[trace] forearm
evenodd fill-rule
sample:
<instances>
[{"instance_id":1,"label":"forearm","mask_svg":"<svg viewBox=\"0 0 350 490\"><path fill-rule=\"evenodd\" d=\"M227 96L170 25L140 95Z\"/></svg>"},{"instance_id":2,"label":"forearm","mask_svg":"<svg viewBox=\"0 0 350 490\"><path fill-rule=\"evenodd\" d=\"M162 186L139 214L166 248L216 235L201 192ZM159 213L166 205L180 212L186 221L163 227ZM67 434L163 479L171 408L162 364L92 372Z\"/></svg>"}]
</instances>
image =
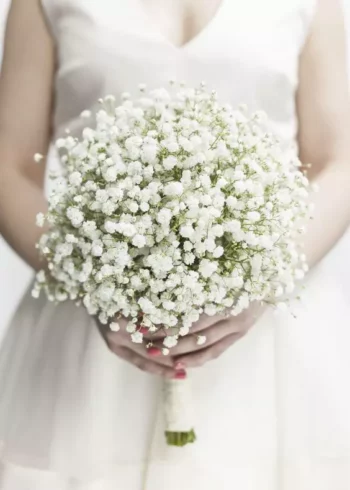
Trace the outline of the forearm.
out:
<instances>
[{"instance_id":1,"label":"forearm","mask_svg":"<svg viewBox=\"0 0 350 490\"><path fill-rule=\"evenodd\" d=\"M40 212L45 212L47 208L46 202L42 188L32 180L16 171L4 169L0 169L0 232L13 249L32 267L36 270L42 268L43 264L35 245L44 231L36 226L36 215Z\"/></svg>"},{"instance_id":2,"label":"forearm","mask_svg":"<svg viewBox=\"0 0 350 490\"><path fill-rule=\"evenodd\" d=\"M319 192L312 194L312 200L315 205L314 219L309 222L307 226L307 232L303 239L305 246L305 252L308 258L308 262L311 268L319 262L343 235L350 223L350 162L346 161L340 161L329 164L317 175L313 181L319 186Z\"/></svg>"}]
</instances>

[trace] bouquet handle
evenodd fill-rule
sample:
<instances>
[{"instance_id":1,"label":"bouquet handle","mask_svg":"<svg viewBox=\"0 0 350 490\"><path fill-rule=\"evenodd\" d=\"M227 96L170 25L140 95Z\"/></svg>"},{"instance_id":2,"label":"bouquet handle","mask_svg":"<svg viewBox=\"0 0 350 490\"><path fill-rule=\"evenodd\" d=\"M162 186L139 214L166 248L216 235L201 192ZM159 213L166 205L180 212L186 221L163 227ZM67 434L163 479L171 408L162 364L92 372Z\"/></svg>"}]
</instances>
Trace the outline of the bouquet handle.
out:
<instances>
[{"instance_id":1,"label":"bouquet handle","mask_svg":"<svg viewBox=\"0 0 350 490\"><path fill-rule=\"evenodd\" d=\"M189 378L182 380L175 380L165 379L163 383L163 399L165 423L165 434L168 445L181 447L196 441L196 436L194 430L194 418L192 398L192 386Z\"/></svg>"}]
</instances>

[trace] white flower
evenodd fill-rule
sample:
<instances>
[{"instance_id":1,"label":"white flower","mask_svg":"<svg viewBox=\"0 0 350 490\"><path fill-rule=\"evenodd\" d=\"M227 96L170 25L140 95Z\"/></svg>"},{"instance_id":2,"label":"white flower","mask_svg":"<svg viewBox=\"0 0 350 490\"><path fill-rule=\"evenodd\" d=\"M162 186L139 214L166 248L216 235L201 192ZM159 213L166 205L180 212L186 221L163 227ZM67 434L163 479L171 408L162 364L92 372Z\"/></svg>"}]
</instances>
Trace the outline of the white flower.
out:
<instances>
[{"instance_id":1,"label":"white flower","mask_svg":"<svg viewBox=\"0 0 350 490\"><path fill-rule=\"evenodd\" d=\"M227 197L226 202L227 206L232 209L235 209L237 205L238 199L234 196L231 195Z\"/></svg>"},{"instance_id":2,"label":"white flower","mask_svg":"<svg viewBox=\"0 0 350 490\"><path fill-rule=\"evenodd\" d=\"M116 166L109 166L108 168L103 171L103 175L104 179L108 182L115 182L117 178L118 172L118 170Z\"/></svg>"},{"instance_id":3,"label":"white flower","mask_svg":"<svg viewBox=\"0 0 350 490\"><path fill-rule=\"evenodd\" d=\"M137 328L135 323L131 321L129 321L126 327L126 331L131 334L136 332L136 328Z\"/></svg>"},{"instance_id":4,"label":"white flower","mask_svg":"<svg viewBox=\"0 0 350 490\"><path fill-rule=\"evenodd\" d=\"M82 212L77 208L73 207L69 207L67 210L67 216L71 222L74 227L80 227L84 220L84 216Z\"/></svg>"},{"instance_id":5,"label":"white flower","mask_svg":"<svg viewBox=\"0 0 350 490\"><path fill-rule=\"evenodd\" d=\"M81 112L80 117L83 119L87 119L91 117L92 115L91 111L87 110L85 110Z\"/></svg>"},{"instance_id":6,"label":"white flower","mask_svg":"<svg viewBox=\"0 0 350 490\"><path fill-rule=\"evenodd\" d=\"M95 231L97 227L96 228L96 223L93 221L85 221L83 224L82 228L84 233L87 235L89 235Z\"/></svg>"},{"instance_id":7,"label":"white flower","mask_svg":"<svg viewBox=\"0 0 350 490\"><path fill-rule=\"evenodd\" d=\"M259 221L261 216L259 212L253 211L247 213L247 219L250 221L254 222Z\"/></svg>"},{"instance_id":8,"label":"white flower","mask_svg":"<svg viewBox=\"0 0 350 490\"><path fill-rule=\"evenodd\" d=\"M109 324L109 328L110 328L112 332L119 332L120 328L120 326L118 322L113 322Z\"/></svg>"},{"instance_id":9,"label":"white flower","mask_svg":"<svg viewBox=\"0 0 350 490\"><path fill-rule=\"evenodd\" d=\"M71 174L70 173L69 180L70 184L74 186L80 186L82 182L82 176L80 172L76 171Z\"/></svg>"},{"instance_id":10,"label":"white flower","mask_svg":"<svg viewBox=\"0 0 350 490\"><path fill-rule=\"evenodd\" d=\"M217 263L211 261L207 259L202 259L199 266L199 271L204 278L208 278L216 271L218 266Z\"/></svg>"},{"instance_id":11,"label":"white flower","mask_svg":"<svg viewBox=\"0 0 350 490\"><path fill-rule=\"evenodd\" d=\"M218 246L218 248L217 246L213 252L214 259L215 258L220 258L224 253L224 248L222 246Z\"/></svg>"},{"instance_id":12,"label":"white flower","mask_svg":"<svg viewBox=\"0 0 350 490\"><path fill-rule=\"evenodd\" d=\"M211 230L211 234L216 237L222 237L224 232L224 229L222 225L218 224L212 226Z\"/></svg>"},{"instance_id":13,"label":"white flower","mask_svg":"<svg viewBox=\"0 0 350 490\"><path fill-rule=\"evenodd\" d=\"M140 208L143 212L147 212L150 208L150 205L146 202L141 202L140 207Z\"/></svg>"},{"instance_id":14,"label":"white flower","mask_svg":"<svg viewBox=\"0 0 350 490\"><path fill-rule=\"evenodd\" d=\"M103 248L102 245L96 244L97 245L93 245L91 251L93 256L98 257L102 256L103 252Z\"/></svg>"},{"instance_id":15,"label":"white flower","mask_svg":"<svg viewBox=\"0 0 350 490\"><path fill-rule=\"evenodd\" d=\"M182 225L180 228L180 235L185 238L191 238L194 234L194 230L192 226L190 225Z\"/></svg>"},{"instance_id":16,"label":"white flower","mask_svg":"<svg viewBox=\"0 0 350 490\"><path fill-rule=\"evenodd\" d=\"M173 181L164 186L163 191L165 196L180 196L183 192L183 186L181 182L179 182Z\"/></svg>"},{"instance_id":17,"label":"white flower","mask_svg":"<svg viewBox=\"0 0 350 490\"><path fill-rule=\"evenodd\" d=\"M162 350L162 354L165 356L169 355L170 352L168 348L163 348Z\"/></svg>"},{"instance_id":18,"label":"white flower","mask_svg":"<svg viewBox=\"0 0 350 490\"><path fill-rule=\"evenodd\" d=\"M200 346L205 344L206 340L206 336L202 335L198 335L197 338L197 345L199 345Z\"/></svg>"},{"instance_id":19,"label":"white flower","mask_svg":"<svg viewBox=\"0 0 350 490\"><path fill-rule=\"evenodd\" d=\"M107 202L107 201L109 197L107 190L103 189L98 189L95 197L97 202L103 203Z\"/></svg>"},{"instance_id":20,"label":"white flower","mask_svg":"<svg viewBox=\"0 0 350 490\"><path fill-rule=\"evenodd\" d=\"M153 304L148 298L143 297L138 300L138 303L143 313L148 314L153 314L155 310L155 308Z\"/></svg>"},{"instance_id":21,"label":"white flower","mask_svg":"<svg viewBox=\"0 0 350 490\"><path fill-rule=\"evenodd\" d=\"M177 336L173 335L172 336L168 336L164 338L163 342L164 346L170 349L178 344L178 340Z\"/></svg>"},{"instance_id":22,"label":"white flower","mask_svg":"<svg viewBox=\"0 0 350 490\"><path fill-rule=\"evenodd\" d=\"M39 284L40 283L45 283L46 279L46 276L45 271L42 270L40 271L36 274L36 278Z\"/></svg>"},{"instance_id":23,"label":"white flower","mask_svg":"<svg viewBox=\"0 0 350 490\"><path fill-rule=\"evenodd\" d=\"M45 215L42 213L38 213L36 217L36 225L39 227L43 227L45 223Z\"/></svg>"},{"instance_id":24,"label":"white flower","mask_svg":"<svg viewBox=\"0 0 350 490\"><path fill-rule=\"evenodd\" d=\"M204 241L204 244L207 251L212 252L216 249L216 245L215 240L211 239L213 238L209 238Z\"/></svg>"},{"instance_id":25,"label":"white flower","mask_svg":"<svg viewBox=\"0 0 350 490\"><path fill-rule=\"evenodd\" d=\"M59 149L65 148L66 144L66 140L62 138L61 138L56 141L56 147Z\"/></svg>"},{"instance_id":26,"label":"white flower","mask_svg":"<svg viewBox=\"0 0 350 490\"><path fill-rule=\"evenodd\" d=\"M140 332L135 332L131 335L132 341L132 342L137 343L143 343L143 334Z\"/></svg>"},{"instance_id":27,"label":"white flower","mask_svg":"<svg viewBox=\"0 0 350 490\"><path fill-rule=\"evenodd\" d=\"M170 210L166 208L164 208L160 210L157 215L157 219L158 223L165 225L168 225L172 217L172 214Z\"/></svg>"},{"instance_id":28,"label":"white flower","mask_svg":"<svg viewBox=\"0 0 350 490\"><path fill-rule=\"evenodd\" d=\"M143 162L146 163L153 164L157 161L156 160L158 149L156 144L148 144L143 146L141 153L141 157Z\"/></svg>"},{"instance_id":29,"label":"white flower","mask_svg":"<svg viewBox=\"0 0 350 490\"><path fill-rule=\"evenodd\" d=\"M240 193L244 192L246 189L246 183L243 181L236 181L234 185L236 191Z\"/></svg>"},{"instance_id":30,"label":"white flower","mask_svg":"<svg viewBox=\"0 0 350 490\"><path fill-rule=\"evenodd\" d=\"M175 304L174 302L169 300L165 300L164 302L163 300L163 306L166 310L170 311L174 309L175 308Z\"/></svg>"},{"instance_id":31,"label":"white flower","mask_svg":"<svg viewBox=\"0 0 350 490\"><path fill-rule=\"evenodd\" d=\"M188 334L190 330L188 326L182 326L179 330L179 334L180 336L184 336L188 335Z\"/></svg>"},{"instance_id":32,"label":"white flower","mask_svg":"<svg viewBox=\"0 0 350 490\"><path fill-rule=\"evenodd\" d=\"M117 228L117 224L114 222L110 220L106 220L104 224L104 229L105 227L106 232L111 234L115 233Z\"/></svg>"},{"instance_id":33,"label":"white flower","mask_svg":"<svg viewBox=\"0 0 350 490\"><path fill-rule=\"evenodd\" d=\"M196 256L192 253L186 253L184 256L184 260L185 264L190 265L191 265L195 262Z\"/></svg>"},{"instance_id":34,"label":"white flower","mask_svg":"<svg viewBox=\"0 0 350 490\"><path fill-rule=\"evenodd\" d=\"M174 153L178 151L179 151L179 145L175 138L170 138L166 140L163 140L162 144L169 152Z\"/></svg>"},{"instance_id":35,"label":"white flower","mask_svg":"<svg viewBox=\"0 0 350 490\"><path fill-rule=\"evenodd\" d=\"M40 289L34 287L31 292L31 296L35 299L38 299L40 296Z\"/></svg>"},{"instance_id":36,"label":"white flower","mask_svg":"<svg viewBox=\"0 0 350 490\"><path fill-rule=\"evenodd\" d=\"M36 163L40 163L44 158L45 157L41 154L37 153L34 156L34 160Z\"/></svg>"},{"instance_id":37,"label":"white flower","mask_svg":"<svg viewBox=\"0 0 350 490\"><path fill-rule=\"evenodd\" d=\"M111 216L115 210L116 208L115 203L114 205L113 201L110 200L102 204L102 213L108 216Z\"/></svg>"},{"instance_id":38,"label":"white flower","mask_svg":"<svg viewBox=\"0 0 350 490\"><path fill-rule=\"evenodd\" d=\"M146 244L146 239L143 235L137 234L133 237L132 242L132 243L135 247L139 248L143 248Z\"/></svg>"},{"instance_id":39,"label":"white flower","mask_svg":"<svg viewBox=\"0 0 350 490\"><path fill-rule=\"evenodd\" d=\"M131 201L129 205L129 209L132 213L136 213L137 212L139 208L138 204L134 201Z\"/></svg>"},{"instance_id":40,"label":"white flower","mask_svg":"<svg viewBox=\"0 0 350 490\"><path fill-rule=\"evenodd\" d=\"M163 165L165 169L166 170L170 171L171 170L177 166L178 162L177 158L174 156L167 156L163 161Z\"/></svg>"},{"instance_id":41,"label":"white flower","mask_svg":"<svg viewBox=\"0 0 350 490\"><path fill-rule=\"evenodd\" d=\"M204 310L206 315L211 316L213 316L217 314L217 307L213 304L206 304Z\"/></svg>"},{"instance_id":42,"label":"white flower","mask_svg":"<svg viewBox=\"0 0 350 490\"><path fill-rule=\"evenodd\" d=\"M232 220L225 223L225 231L233 233L239 231L241 228L241 223L237 220Z\"/></svg>"},{"instance_id":43,"label":"white flower","mask_svg":"<svg viewBox=\"0 0 350 490\"><path fill-rule=\"evenodd\" d=\"M276 305L277 309L280 311L284 312L288 310L288 305L284 302L278 302Z\"/></svg>"},{"instance_id":44,"label":"white flower","mask_svg":"<svg viewBox=\"0 0 350 490\"><path fill-rule=\"evenodd\" d=\"M193 244L189 241L185 241L183 245L184 250L188 252L190 252L193 248Z\"/></svg>"}]
</instances>

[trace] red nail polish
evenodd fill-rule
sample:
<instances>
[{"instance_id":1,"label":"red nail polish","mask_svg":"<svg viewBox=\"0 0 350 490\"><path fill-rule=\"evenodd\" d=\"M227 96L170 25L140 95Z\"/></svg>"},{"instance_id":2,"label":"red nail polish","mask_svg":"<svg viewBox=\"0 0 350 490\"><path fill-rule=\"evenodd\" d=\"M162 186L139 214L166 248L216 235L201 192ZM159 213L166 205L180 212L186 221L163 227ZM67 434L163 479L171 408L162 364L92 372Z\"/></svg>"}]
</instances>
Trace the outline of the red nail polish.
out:
<instances>
[{"instance_id":1,"label":"red nail polish","mask_svg":"<svg viewBox=\"0 0 350 490\"><path fill-rule=\"evenodd\" d=\"M180 370L175 373L174 378L180 380L186 379L187 375L186 371L184 370Z\"/></svg>"},{"instance_id":2,"label":"red nail polish","mask_svg":"<svg viewBox=\"0 0 350 490\"><path fill-rule=\"evenodd\" d=\"M144 335L148 334L149 333L149 329L146 327L140 327L139 332L143 334Z\"/></svg>"},{"instance_id":3,"label":"red nail polish","mask_svg":"<svg viewBox=\"0 0 350 490\"><path fill-rule=\"evenodd\" d=\"M155 347L149 347L147 351L148 355L153 356L151 357L156 357L161 355L161 350Z\"/></svg>"},{"instance_id":4,"label":"red nail polish","mask_svg":"<svg viewBox=\"0 0 350 490\"><path fill-rule=\"evenodd\" d=\"M174 365L175 370L185 370L186 367L184 363L180 361L178 361L175 363L175 367Z\"/></svg>"}]
</instances>

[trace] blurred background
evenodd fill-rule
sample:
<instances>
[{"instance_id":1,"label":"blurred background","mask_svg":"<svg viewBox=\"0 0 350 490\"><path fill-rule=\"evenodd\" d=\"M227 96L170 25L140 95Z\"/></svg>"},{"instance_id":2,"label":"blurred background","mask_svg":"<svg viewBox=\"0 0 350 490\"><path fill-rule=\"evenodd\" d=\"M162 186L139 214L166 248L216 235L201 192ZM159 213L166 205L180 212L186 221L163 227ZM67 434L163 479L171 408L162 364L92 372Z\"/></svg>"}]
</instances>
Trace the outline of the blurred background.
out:
<instances>
[{"instance_id":1,"label":"blurred background","mask_svg":"<svg viewBox=\"0 0 350 490\"><path fill-rule=\"evenodd\" d=\"M28 267L11 251L0 236L0 340L21 296L28 285L32 274ZM10 0L0 0L0 64L1 62L3 39L7 12ZM349 54L349 64L350 62L350 0L343 0L346 24L348 26Z\"/></svg>"}]
</instances>

